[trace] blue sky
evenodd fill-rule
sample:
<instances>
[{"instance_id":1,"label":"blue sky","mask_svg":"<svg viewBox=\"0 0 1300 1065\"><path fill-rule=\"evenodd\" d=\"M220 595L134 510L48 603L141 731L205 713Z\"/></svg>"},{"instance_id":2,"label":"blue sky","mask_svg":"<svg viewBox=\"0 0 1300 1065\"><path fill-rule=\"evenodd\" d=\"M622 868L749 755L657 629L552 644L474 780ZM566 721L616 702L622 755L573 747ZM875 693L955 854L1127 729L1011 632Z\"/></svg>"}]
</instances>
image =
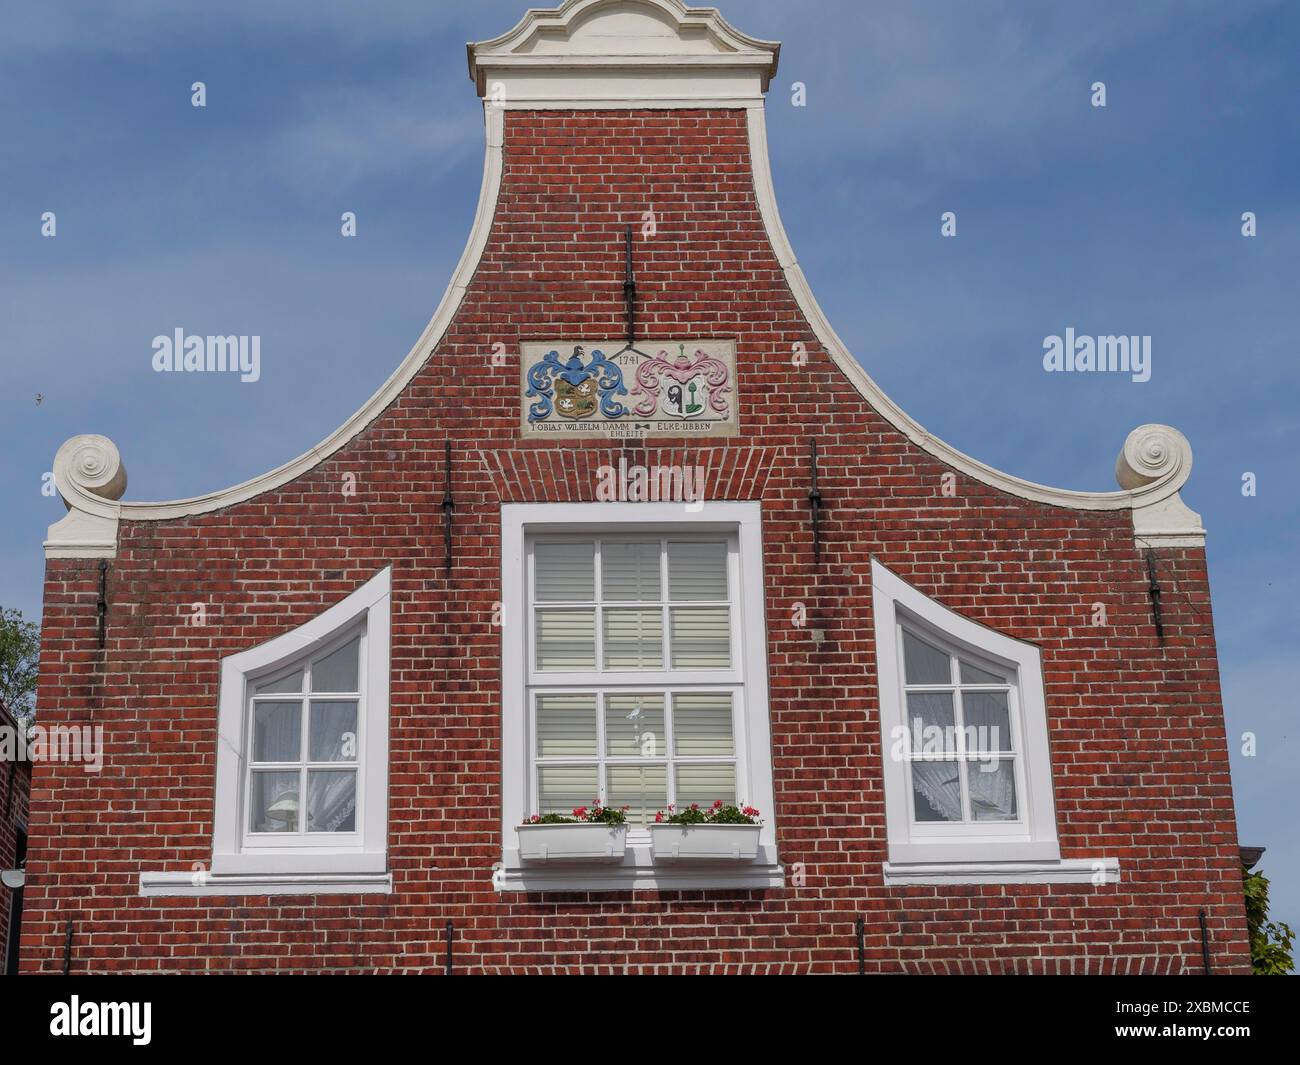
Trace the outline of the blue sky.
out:
<instances>
[{"instance_id":1,"label":"blue sky","mask_svg":"<svg viewBox=\"0 0 1300 1065\"><path fill-rule=\"evenodd\" d=\"M1242 842L1266 845L1276 914L1300 926L1300 818L1296 818L1296 640L1300 579L1300 391L1295 338L1300 239L1295 177L1300 171L1300 8L1280 0L1099 2L746 2L723 3L722 12L743 32L783 41L780 70L769 98L770 147L784 222L815 292L842 337L884 390L933 432L984 462L1036 481L1078 489L1111 489L1115 457L1130 428L1165 421L1189 436L1197 461L1183 498L1204 516ZM232 485L298 455L340 425L396 366L427 322L461 251L475 208L482 163L481 107L466 74L464 41L495 36L516 22L524 0L351 2L99 3L70 1L7 7L0 18L0 486L8 518L0 527L0 603L39 616L45 529L64 509L40 490L59 443L77 432L103 432L119 445L130 475L129 499L171 499ZM261 381L152 373L150 339L175 330L262 336ZM1042 339L1072 326L1080 333L1151 335L1153 377L1043 373ZM359 237L339 237L339 214L357 212ZM939 238L941 212L957 213L958 238ZM1089 106L1092 82L1106 82L1108 107ZM192 82L207 83L208 107L190 106ZM57 213L58 237L40 236L43 211ZM1240 235L1242 212L1257 213L1258 237ZM791 106L792 82L807 83L807 107ZM1244 731L1257 735L1257 756L1239 754ZM1257 475L1257 496L1242 496L1243 473Z\"/></svg>"}]
</instances>

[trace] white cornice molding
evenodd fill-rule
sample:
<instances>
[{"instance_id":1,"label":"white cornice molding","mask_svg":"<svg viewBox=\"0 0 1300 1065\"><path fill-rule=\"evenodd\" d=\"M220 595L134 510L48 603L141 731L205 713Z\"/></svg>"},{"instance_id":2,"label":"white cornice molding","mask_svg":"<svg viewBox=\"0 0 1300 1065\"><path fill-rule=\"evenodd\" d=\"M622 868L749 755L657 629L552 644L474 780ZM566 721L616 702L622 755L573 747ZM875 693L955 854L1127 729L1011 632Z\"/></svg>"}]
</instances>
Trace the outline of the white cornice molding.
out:
<instances>
[{"instance_id":1,"label":"white cornice molding","mask_svg":"<svg viewBox=\"0 0 1300 1065\"><path fill-rule=\"evenodd\" d=\"M459 309L483 254L496 210L502 175L502 138L504 119L501 109L485 109L486 149L480 196L471 233L452 279L431 319L417 342L387 381L347 422L314 448L278 468L230 488L190 498L163 502L116 502L125 486L125 473L120 488L109 482L117 495L106 495L96 490L96 482L82 467L100 462L120 462L116 448L105 437L74 437L60 448L55 465L55 483L71 513L51 527L45 545L47 558L115 557L117 520L146 521L169 520L215 511L249 499L283 485L313 468L357 436L394 401L427 361Z\"/></svg>"},{"instance_id":2,"label":"white cornice molding","mask_svg":"<svg viewBox=\"0 0 1300 1065\"><path fill-rule=\"evenodd\" d=\"M784 229L777 204L768 153L764 111L761 105L748 108L748 123L755 190L767 233L796 301L824 349L872 408L915 444L939 460L988 485L1028 500L1074 509L1093 510L1133 509L1135 518L1135 535L1157 537L1152 546L1203 546L1205 533L1197 516L1182 504L1177 494L1191 472L1192 450L1184 436L1170 426L1144 425L1130 433L1118 462L1121 491L1085 492L1044 486L994 469L933 436L889 398L870 377L836 333L813 294Z\"/></svg>"},{"instance_id":3,"label":"white cornice molding","mask_svg":"<svg viewBox=\"0 0 1300 1065\"><path fill-rule=\"evenodd\" d=\"M513 29L495 39L467 44L469 72L479 94L496 106L507 108L678 107L741 106L761 99L778 65L780 43L755 39L733 28L715 8L689 8L678 0L568 0L555 9L530 9Z\"/></svg>"}]
</instances>

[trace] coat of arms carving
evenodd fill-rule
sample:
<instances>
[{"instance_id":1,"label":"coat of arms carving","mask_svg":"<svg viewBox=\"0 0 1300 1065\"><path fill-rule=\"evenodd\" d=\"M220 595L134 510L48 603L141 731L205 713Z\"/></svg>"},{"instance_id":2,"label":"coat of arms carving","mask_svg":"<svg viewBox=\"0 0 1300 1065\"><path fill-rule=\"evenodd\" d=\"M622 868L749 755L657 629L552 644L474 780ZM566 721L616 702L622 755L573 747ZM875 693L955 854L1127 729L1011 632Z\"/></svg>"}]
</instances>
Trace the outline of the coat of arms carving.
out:
<instances>
[{"instance_id":1,"label":"coat of arms carving","mask_svg":"<svg viewBox=\"0 0 1300 1065\"><path fill-rule=\"evenodd\" d=\"M734 341L705 341L641 342L637 349L618 342L600 343L524 344L521 355L522 399L521 432L526 436L595 436L618 437L677 436L732 436L738 432L737 396Z\"/></svg>"}]
</instances>

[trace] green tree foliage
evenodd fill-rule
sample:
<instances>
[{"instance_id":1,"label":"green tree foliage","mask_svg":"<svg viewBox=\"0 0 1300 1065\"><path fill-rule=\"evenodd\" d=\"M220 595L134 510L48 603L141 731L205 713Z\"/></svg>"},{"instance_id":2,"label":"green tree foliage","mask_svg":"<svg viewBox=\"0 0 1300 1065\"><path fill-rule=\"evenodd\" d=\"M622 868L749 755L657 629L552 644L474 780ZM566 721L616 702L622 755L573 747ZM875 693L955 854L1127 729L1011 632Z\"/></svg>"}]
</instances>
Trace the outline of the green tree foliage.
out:
<instances>
[{"instance_id":1,"label":"green tree foliage","mask_svg":"<svg viewBox=\"0 0 1300 1065\"><path fill-rule=\"evenodd\" d=\"M1293 971L1292 946L1294 934L1290 927L1283 922L1273 923L1268 921L1268 900L1269 880L1259 871L1253 872L1243 868L1243 877L1253 972L1257 975L1287 975Z\"/></svg>"},{"instance_id":2,"label":"green tree foliage","mask_svg":"<svg viewBox=\"0 0 1300 1065\"><path fill-rule=\"evenodd\" d=\"M39 648L39 630L36 625L24 620L21 612L15 609L0 608L0 696L9 710L21 723L30 724L35 716L35 697L37 681Z\"/></svg>"}]
</instances>

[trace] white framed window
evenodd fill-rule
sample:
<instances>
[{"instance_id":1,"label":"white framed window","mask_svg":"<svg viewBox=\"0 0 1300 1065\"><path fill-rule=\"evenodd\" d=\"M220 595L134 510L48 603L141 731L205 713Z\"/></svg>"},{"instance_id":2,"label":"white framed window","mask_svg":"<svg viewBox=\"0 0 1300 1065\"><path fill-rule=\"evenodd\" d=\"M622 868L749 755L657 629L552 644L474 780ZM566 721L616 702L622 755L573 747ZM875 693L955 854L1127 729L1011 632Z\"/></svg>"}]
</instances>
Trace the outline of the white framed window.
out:
<instances>
[{"instance_id":1,"label":"white framed window","mask_svg":"<svg viewBox=\"0 0 1300 1065\"><path fill-rule=\"evenodd\" d=\"M524 504L503 506L503 862L496 883L504 889L660 887L687 883L696 886L772 886L781 883L775 848L758 503L711 503L689 509L669 503L592 504ZM668 804L707 806L718 800L759 807L764 820L760 860L751 866L667 870L651 866L648 825ZM628 808L628 855L619 869L532 868L519 861L515 828L531 814L568 813L593 801Z\"/></svg>"},{"instance_id":2,"label":"white framed window","mask_svg":"<svg viewBox=\"0 0 1300 1065\"><path fill-rule=\"evenodd\" d=\"M342 601L301 626L270 641L221 660L212 869L175 873L141 874L141 891L146 895L215 894L351 893L392 890L386 853L387 813L391 569L385 569Z\"/></svg>"},{"instance_id":3,"label":"white framed window","mask_svg":"<svg viewBox=\"0 0 1300 1065\"><path fill-rule=\"evenodd\" d=\"M872 577L889 859L884 869L887 883L1063 881L1107 883L1117 878L1118 864L1112 859L1062 861L1057 833L1040 650L977 623L935 602L873 559Z\"/></svg>"}]
</instances>

